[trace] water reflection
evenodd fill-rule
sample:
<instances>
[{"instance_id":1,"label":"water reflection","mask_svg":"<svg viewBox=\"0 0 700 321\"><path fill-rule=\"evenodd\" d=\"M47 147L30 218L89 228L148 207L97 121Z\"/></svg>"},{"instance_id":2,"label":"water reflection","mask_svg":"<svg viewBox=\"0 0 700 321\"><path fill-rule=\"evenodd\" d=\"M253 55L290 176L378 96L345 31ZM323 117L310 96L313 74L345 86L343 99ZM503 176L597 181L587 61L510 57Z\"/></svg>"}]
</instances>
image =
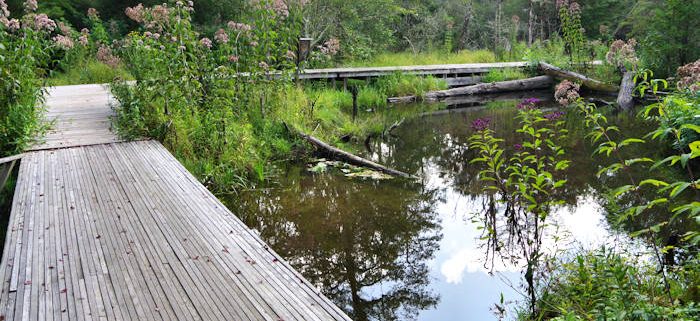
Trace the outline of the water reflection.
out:
<instances>
[{"instance_id":1,"label":"water reflection","mask_svg":"<svg viewBox=\"0 0 700 321\"><path fill-rule=\"evenodd\" d=\"M430 189L408 182L384 182L358 181L330 175L310 175L301 167L292 166L280 181L282 187L244 194L237 204L238 212L249 225L258 229L273 248L290 261L302 274L319 287L355 320L390 320L411 318L421 311L435 306L440 298L428 287L430 281L427 263L432 258L442 236L435 205L440 199L436 189Z\"/></svg>"},{"instance_id":2,"label":"water reflection","mask_svg":"<svg viewBox=\"0 0 700 321\"><path fill-rule=\"evenodd\" d=\"M517 142L515 101L491 103L487 106L437 113L407 121L393 132L393 136L374 141L366 156L394 168L416 174L420 179L417 183L400 180L374 181L347 178L338 173L311 174L301 165L289 165L273 185L224 200L250 227L257 229L271 246L356 320L389 320L417 318L423 320L471 319L479 320L493 319L488 309L503 294L507 300L519 299L518 290L489 275L490 268L483 265L484 252L479 241L480 232L470 220L470 213L479 213L484 197L477 179L478 168L468 162L473 156L466 139L472 134L468 124L477 117L490 117L497 133L507 140L508 147ZM569 242L549 241L550 254L557 248L576 246L591 247L612 242L628 242L627 238L609 230L609 223L617 220L605 213L614 212L602 196L608 188L628 184L621 175L597 178L596 172L610 161L602 157L592 157L593 149L584 138L586 132L582 119L574 112L566 116L570 134L564 146L572 163L565 175L569 182L557 197L566 200L566 206L555 210L560 234L570 234ZM622 114L608 119L620 127L622 132L640 138L650 129L633 120L634 115ZM620 230L631 231L654 224L669 214L660 211L647 213L631 224L616 226ZM498 263L494 267L505 280L518 280L521 267ZM641 144L635 152L661 156L665 151L651 150ZM682 222L668 228L667 235L684 227ZM655 175L668 177L675 173L659 171Z\"/></svg>"}]
</instances>

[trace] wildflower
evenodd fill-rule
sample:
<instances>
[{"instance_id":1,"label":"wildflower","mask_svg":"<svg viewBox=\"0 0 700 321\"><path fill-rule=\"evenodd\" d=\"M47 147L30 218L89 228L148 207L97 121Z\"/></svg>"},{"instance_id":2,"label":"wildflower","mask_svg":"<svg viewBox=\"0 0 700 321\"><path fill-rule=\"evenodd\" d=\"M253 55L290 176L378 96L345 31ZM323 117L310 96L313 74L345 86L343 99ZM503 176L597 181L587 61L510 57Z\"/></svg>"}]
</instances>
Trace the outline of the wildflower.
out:
<instances>
[{"instance_id":1,"label":"wildflower","mask_svg":"<svg viewBox=\"0 0 700 321\"><path fill-rule=\"evenodd\" d=\"M533 109L542 102L541 101L541 100L537 98L527 98L520 102L517 106L518 109Z\"/></svg>"},{"instance_id":2,"label":"wildflower","mask_svg":"<svg viewBox=\"0 0 700 321\"><path fill-rule=\"evenodd\" d=\"M565 115L565 112L561 111L556 111L554 112L543 115L545 116L543 117L550 121L554 121L559 119Z\"/></svg>"},{"instance_id":3,"label":"wildflower","mask_svg":"<svg viewBox=\"0 0 700 321\"><path fill-rule=\"evenodd\" d=\"M471 128L475 131L479 131L477 132L483 131L488 128L488 127L490 123L490 119L488 118L477 118L476 120L472 121L471 126Z\"/></svg>"},{"instance_id":4,"label":"wildflower","mask_svg":"<svg viewBox=\"0 0 700 321\"><path fill-rule=\"evenodd\" d=\"M127 7L125 11L125 14L131 19L137 22L138 23L142 23L144 20L144 8L142 4L138 4L137 6L133 7Z\"/></svg>"},{"instance_id":5,"label":"wildflower","mask_svg":"<svg viewBox=\"0 0 700 321\"><path fill-rule=\"evenodd\" d=\"M237 23L233 21L229 21L227 24L228 27L233 30L239 31L243 31L243 32L252 30L252 27L249 25L242 23Z\"/></svg>"},{"instance_id":6,"label":"wildflower","mask_svg":"<svg viewBox=\"0 0 700 321\"><path fill-rule=\"evenodd\" d=\"M19 20L15 19L8 19L4 17L0 17L0 23L1 23L11 31L16 31L20 29L20 24Z\"/></svg>"},{"instance_id":7,"label":"wildflower","mask_svg":"<svg viewBox=\"0 0 700 321\"><path fill-rule=\"evenodd\" d=\"M324 53L325 54L327 54L334 55L338 53L340 49L340 43L338 39L336 38L330 38L329 40L324 43L323 47L327 48L326 49Z\"/></svg>"},{"instance_id":8,"label":"wildflower","mask_svg":"<svg viewBox=\"0 0 700 321\"><path fill-rule=\"evenodd\" d=\"M560 105L564 106L568 106L574 102L580 97L579 93L580 85L572 82L568 80L564 80L559 84L555 87L555 99Z\"/></svg>"},{"instance_id":9,"label":"wildflower","mask_svg":"<svg viewBox=\"0 0 700 321\"><path fill-rule=\"evenodd\" d=\"M694 92L696 91L700 91L700 60L695 61L695 62L679 67L677 71L677 77L679 80L677 83L677 87L680 89L686 89Z\"/></svg>"},{"instance_id":10,"label":"wildflower","mask_svg":"<svg viewBox=\"0 0 700 321\"><path fill-rule=\"evenodd\" d=\"M119 58L113 55L111 48L108 47L104 45L101 45L98 49L96 56L97 60L109 66L114 68L118 67L121 62Z\"/></svg>"},{"instance_id":11,"label":"wildflower","mask_svg":"<svg viewBox=\"0 0 700 321\"><path fill-rule=\"evenodd\" d=\"M251 43L250 41L250 46L252 47L256 47L258 46L258 42L256 41L252 41Z\"/></svg>"},{"instance_id":12,"label":"wildflower","mask_svg":"<svg viewBox=\"0 0 700 321\"><path fill-rule=\"evenodd\" d=\"M179 50L184 51L186 50L186 47L182 45L178 47Z\"/></svg>"},{"instance_id":13,"label":"wildflower","mask_svg":"<svg viewBox=\"0 0 700 321\"><path fill-rule=\"evenodd\" d=\"M58 22L57 25L62 34L66 36L70 36L71 32L71 30L69 26L62 22Z\"/></svg>"},{"instance_id":14,"label":"wildflower","mask_svg":"<svg viewBox=\"0 0 700 321\"><path fill-rule=\"evenodd\" d=\"M37 14L34 18L34 27L38 30L42 30L53 31L56 27L56 23L45 14Z\"/></svg>"},{"instance_id":15,"label":"wildflower","mask_svg":"<svg viewBox=\"0 0 700 321\"><path fill-rule=\"evenodd\" d=\"M262 69L267 70L269 69L269 65L265 62L263 61L259 63L259 67Z\"/></svg>"},{"instance_id":16,"label":"wildflower","mask_svg":"<svg viewBox=\"0 0 700 321\"><path fill-rule=\"evenodd\" d=\"M72 39L69 37L62 35L58 35L52 38L57 47L58 47L64 50L68 50L72 48L73 48L74 44Z\"/></svg>"},{"instance_id":17,"label":"wildflower","mask_svg":"<svg viewBox=\"0 0 700 321\"><path fill-rule=\"evenodd\" d=\"M239 57L235 55L231 55L228 57L228 61L234 63L239 61Z\"/></svg>"},{"instance_id":18,"label":"wildflower","mask_svg":"<svg viewBox=\"0 0 700 321\"><path fill-rule=\"evenodd\" d=\"M229 37L225 30L224 29L220 29L215 33L214 38L215 40L220 43L228 43L229 41Z\"/></svg>"},{"instance_id":19,"label":"wildflower","mask_svg":"<svg viewBox=\"0 0 700 321\"><path fill-rule=\"evenodd\" d=\"M162 36L158 33L153 33L152 36L153 39L157 40Z\"/></svg>"},{"instance_id":20,"label":"wildflower","mask_svg":"<svg viewBox=\"0 0 700 321\"><path fill-rule=\"evenodd\" d=\"M513 145L514 149L517 150L522 150L523 146L522 144L518 143L517 143Z\"/></svg>"},{"instance_id":21,"label":"wildflower","mask_svg":"<svg viewBox=\"0 0 700 321\"><path fill-rule=\"evenodd\" d=\"M89 43L89 36L86 34L81 34L81 36L79 36L78 41L82 46L87 46Z\"/></svg>"},{"instance_id":22,"label":"wildflower","mask_svg":"<svg viewBox=\"0 0 700 321\"><path fill-rule=\"evenodd\" d=\"M98 14L99 15L98 11L94 8L89 8L87 12L87 16L91 19L97 19L99 18Z\"/></svg>"},{"instance_id":23,"label":"wildflower","mask_svg":"<svg viewBox=\"0 0 700 321\"><path fill-rule=\"evenodd\" d=\"M200 44L205 47L207 48L211 48L212 46L212 41L208 38L205 37L200 40Z\"/></svg>"},{"instance_id":24,"label":"wildflower","mask_svg":"<svg viewBox=\"0 0 700 321\"><path fill-rule=\"evenodd\" d=\"M169 10L165 4L161 5L157 5L152 9L151 14L152 18L155 23L165 23L167 20L169 16Z\"/></svg>"},{"instance_id":25,"label":"wildflower","mask_svg":"<svg viewBox=\"0 0 700 321\"><path fill-rule=\"evenodd\" d=\"M631 39L626 42L622 40L615 40L610 47L609 51L606 55L606 61L611 64L618 67L623 67L627 63L636 64L638 60L635 50L636 43L636 39Z\"/></svg>"},{"instance_id":26,"label":"wildflower","mask_svg":"<svg viewBox=\"0 0 700 321\"><path fill-rule=\"evenodd\" d=\"M0 17L3 17L8 18L10 15L7 4L5 0L0 0Z\"/></svg>"},{"instance_id":27,"label":"wildflower","mask_svg":"<svg viewBox=\"0 0 700 321\"><path fill-rule=\"evenodd\" d=\"M24 8L25 8L27 12L34 12L38 9L38 5L37 0L26 0L24 3Z\"/></svg>"}]
</instances>

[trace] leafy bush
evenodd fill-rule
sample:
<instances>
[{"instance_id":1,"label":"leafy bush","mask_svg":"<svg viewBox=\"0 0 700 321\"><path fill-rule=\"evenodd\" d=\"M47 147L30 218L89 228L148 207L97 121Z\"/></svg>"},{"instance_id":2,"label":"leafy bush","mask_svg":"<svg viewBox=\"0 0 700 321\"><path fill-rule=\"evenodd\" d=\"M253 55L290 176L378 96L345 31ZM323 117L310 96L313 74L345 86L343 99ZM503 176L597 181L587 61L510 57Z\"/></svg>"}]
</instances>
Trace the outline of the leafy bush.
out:
<instances>
[{"instance_id":1,"label":"leafy bush","mask_svg":"<svg viewBox=\"0 0 700 321\"><path fill-rule=\"evenodd\" d=\"M297 34L299 25L293 10L281 12L267 2L258 3L250 18L250 24L229 21L225 28L218 29L212 38L202 37L195 31L191 23L192 7L179 1L173 6L159 5L149 8L138 6L126 10L127 15L142 26L141 32L132 32L116 50L121 56L127 69L136 79L135 83L120 81L113 84L113 92L120 103L117 109L117 126L121 134L128 137L152 137L160 140L196 175L216 190L227 191L250 179L262 179L271 167L267 165L273 155L290 151L289 145L281 143L288 134L281 123L269 118L280 114L276 109L283 107L278 99L292 78L294 56L291 51L295 43L292 36ZM280 71L281 77L269 77L268 72L271 68ZM239 73L247 73L242 78Z\"/></svg>"},{"instance_id":2,"label":"leafy bush","mask_svg":"<svg viewBox=\"0 0 700 321\"><path fill-rule=\"evenodd\" d=\"M427 65L438 64L453 64L476 63L485 63L496 62L496 58L494 54L487 50L476 50L472 51L466 50L455 52L456 53L440 51L426 52L415 54L411 52L385 53L378 54L368 59L360 60L354 60L342 63L345 67L372 67L395 66Z\"/></svg>"},{"instance_id":3,"label":"leafy bush","mask_svg":"<svg viewBox=\"0 0 700 321\"><path fill-rule=\"evenodd\" d=\"M388 97L415 95L421 97L430 91L446 89L448 84L443 80L431 76L425 77L399 73L394 73L394 74L380 78L376 82L376 86Z\"/></svg>"},{"instance_id":4,"label":"leafy bush","mask_svg":"<svg viewBox=\"0 0 700 321\"><path fill-rule=\"evenodd\" d=\"M0 0L0 157L15 154L23 151L43 128L42 122L43 78L51 62L51 56L59 55L66 49L73 46L72 40L66 35L60 34L56 23L44 14L36 14L36 4L28 4L26 14L21 18L22 22L11 18L5 0Z\"/></svg>"}]
</instances>

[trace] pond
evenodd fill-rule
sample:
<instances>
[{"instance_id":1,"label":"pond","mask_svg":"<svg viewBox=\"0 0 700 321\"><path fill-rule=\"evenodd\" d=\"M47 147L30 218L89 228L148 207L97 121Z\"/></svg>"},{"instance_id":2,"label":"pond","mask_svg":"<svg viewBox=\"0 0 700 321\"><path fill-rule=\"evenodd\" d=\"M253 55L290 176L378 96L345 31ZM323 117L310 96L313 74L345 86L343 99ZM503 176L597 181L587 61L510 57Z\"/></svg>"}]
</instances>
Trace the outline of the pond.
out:
<instances>
[{"instance_id":1,"label":"pond","mask_svg":"<svg viewBox=\"0 0 700 321\"><path fill-rule=\"evenodd\" d=\"M520 267L498 262L493 265L484 265L485 250L479 239L481 233L473 219L483 208L484 196L477 178L478 166L468 163L474 152L468 148L468 138L472 133L469 124L476 118L489 117L497 133L510 144L516 143L516 100L510 99L470 107L432 113L406 121L388 137L372 142L364 156L391 167L414 174L418 180L374 180L346 177L338 169L320 173L310 173L308 164L288 164L277 179L267 186L224 199L228 206L251 227L259 231L265 241L356 320L452 320L456 319L485 320L495 319L492 311L495 302L521 300ZM589 248L612 242L630 242L624 229L635 230L635 225L612 229L606 216L603 194L607 187L624 185L622 178L614 177L597 178L596 171L610 161L602 157L594 157L581 117L572 111L566 114L570 134L564 145L572 163L566 174L568 183L558 196L567 202L555 211L556 229L552 234L562 238L545 244L549 251L582 247ZM632 114L619 114L608 119L621 127L622 132L641 138L650 128L639 123ZM659 220L652 215L644 221ZM542 108L557 108L550 103Z\"/></svg>"}]
</instances>

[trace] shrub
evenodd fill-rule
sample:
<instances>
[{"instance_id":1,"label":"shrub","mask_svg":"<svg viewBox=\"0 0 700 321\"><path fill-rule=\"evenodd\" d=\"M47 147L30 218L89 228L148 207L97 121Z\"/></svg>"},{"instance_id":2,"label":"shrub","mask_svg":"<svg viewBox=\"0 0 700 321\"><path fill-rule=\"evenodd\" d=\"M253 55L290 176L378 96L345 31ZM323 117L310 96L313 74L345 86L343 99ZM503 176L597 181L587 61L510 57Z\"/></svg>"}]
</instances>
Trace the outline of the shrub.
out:
<instances>
[{"instance_id":1,"label":"shrub","mask_svg":"<svg viewBox=\"0 0 700 321\"><path fill-rule=\"evenodd\" d=\"M59 29L54 21L44 14L35 14L35 4L26 7L28 12L21 19L23 23L16 19L11 18L5 0L0 0L0 157L15 154L24 150L33 140L43 127L42 123L43 77L47 72L52 57L56 55L60 56L63 51L73 46L73 40L66 35L58 33L64 31Z\"/></svg>"}]
</instances>

